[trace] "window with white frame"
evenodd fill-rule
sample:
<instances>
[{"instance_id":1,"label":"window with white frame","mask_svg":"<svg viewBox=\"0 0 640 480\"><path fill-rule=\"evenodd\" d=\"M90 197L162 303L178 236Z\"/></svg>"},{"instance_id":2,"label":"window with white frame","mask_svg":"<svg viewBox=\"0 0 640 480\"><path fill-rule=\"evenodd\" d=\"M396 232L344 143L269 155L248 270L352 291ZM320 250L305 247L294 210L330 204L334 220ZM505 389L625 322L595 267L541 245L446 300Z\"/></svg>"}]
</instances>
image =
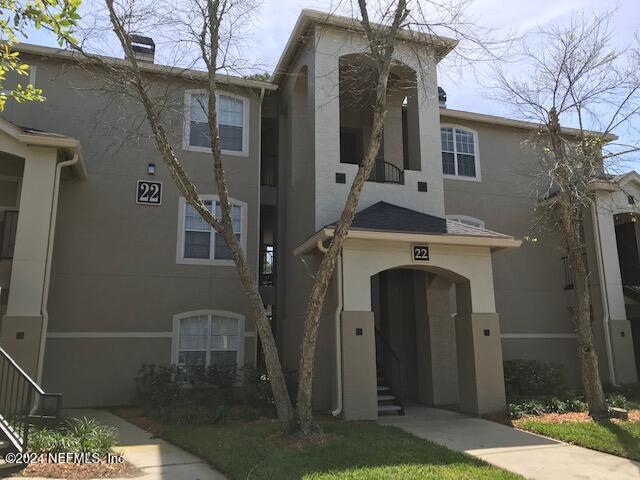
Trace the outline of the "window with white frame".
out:
<instances>
[{"instance_id":1,"label":"window with white frame","mask_svg":"<svg viewBox=\"0 0 640 480\"><path fill-rule=\"evenodd\" d=\"M242 366L242 348L244 321L242 316L231 312L211 311L200 311L174 316L174 363L180 367L207 367L211 365L230 367L237 367Z\"/></svg>"},{"instance_id":2,"label":"window with white frame","mask_svg":"<svg viewBox=\"0 0 640 480\"><path fill-rule=\"evenodd\" d=\"M477 146L477 134L469 129L450 126L441 127L442 159L443 172L445 176L449 176L470 179L479 179L479 164Z\"/></svg>"},{"instance_id":3,"label":"window with white frame","mask_svg":"<svg viewBox=\"0 0 640 480\"><path fill-rule=\"evenodd\" d=\"M218 93L216 97L216 102L219 137L222 151L226 154L246 155L248 150L248 130L247 126L248 112L248 102L246 98L230 94ZM202 151L210 151L211 145L211 137L208 122L208 93L201 91L188 91L185 95L185 112L186 116L184 142L184 149Z\"/></svg>"},{"instance_id":4,"label":"window with white frame","mask_svg":"<svg viewBox=\"0 0 640 480\"><path fill-rule=\"evenodd\" d=\"M485 222L482 220L477 218L464 215L447 215L446 218L454 221L475 227L481 228L485 228Z\"/></svg>"},{"instance_id":5,"label":"window with white frame","mask_svg":"<svg viewBox=\"0 0 640 480\"><path fill-rule=\"evenodd\" d=\"M223 238L206 222L193 206L181 198L180 200L179 233L177 259L178 263L207 264L233 264L231 253ZM246 249L246 203L230 199L233 230L243 249ZM222 217L221 208L217 196L209 195L201 197L205 206L217 219Z\"/></svg>"}]
</instances>

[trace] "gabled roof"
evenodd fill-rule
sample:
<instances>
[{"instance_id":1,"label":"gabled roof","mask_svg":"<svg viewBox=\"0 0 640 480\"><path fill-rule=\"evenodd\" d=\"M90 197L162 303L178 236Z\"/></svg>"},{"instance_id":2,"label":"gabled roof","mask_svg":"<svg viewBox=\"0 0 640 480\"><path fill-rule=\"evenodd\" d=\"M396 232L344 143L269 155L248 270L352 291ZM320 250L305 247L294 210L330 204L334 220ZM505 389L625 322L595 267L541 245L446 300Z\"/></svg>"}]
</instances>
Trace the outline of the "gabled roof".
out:
<instances>
[{"instance_id":1,"label":"gabled roof","mask_svg":"<svg viewBox=\"0 0 640 480\"><path fill-rule=\"evenodd\" d=\"M311 9L303 9L298 19L276 66L272 79L273 83L278 84L288 69L290 63L295 55L300 44L309 28L314 25L324 25L346 30L363 32L363 28L360 20L349 17L323 12ZM427 44L436 48L438 61L443 58L458 44L457 40L439 36L427 34L407 29L401 29L397 35L397 39L415 43Z\"/></svg>"},{"instance_id":2,"label":"gabled roof","mask_svg":"<svg viewBox=\"0 0 640 480\"><path fill-rule=\"evenodd\" d=\"M87 172L81 156L80 142L74 138L52 132L48 132L32 128L18 126L4 118L0 117L0 131L3 132L24 145L31 146L37 146L54 148L66 152L70 158L77 154L77 162L73 165L73 169L76 175L82 179L87 179Z\"/></svg>"},{"instance_id":3,"label":"gabled roof","mask_svg":"<svg viewBox=\"0 0 640 480\"><path fill-rule=\"evenodd\" d=\"M381 201L357 213L354 217L354 219L350 229L422 233L428 233L443 234L447 233L447 220L445 219ZM327 226L330 227L336 227L335 223Z\"/></svg>"},{"instance_id":4,"label":"gabled roof","mask_svg":"<svg viewBox=\"0 0 640 480\"><path fill-rule=\"evenodd\" d=\"M480 246L489 247L495 250L506 248L519 247L521 242L514 237L478 227L473 226L381 201L357 213L349 230L348 238L355 238L359 239L406 242L423 242L454 245ZM320 243L332 237L337 223L332 223L323 227L294 250L295 255L304 254L314 249Z\"/></svg>"}]
</instances>

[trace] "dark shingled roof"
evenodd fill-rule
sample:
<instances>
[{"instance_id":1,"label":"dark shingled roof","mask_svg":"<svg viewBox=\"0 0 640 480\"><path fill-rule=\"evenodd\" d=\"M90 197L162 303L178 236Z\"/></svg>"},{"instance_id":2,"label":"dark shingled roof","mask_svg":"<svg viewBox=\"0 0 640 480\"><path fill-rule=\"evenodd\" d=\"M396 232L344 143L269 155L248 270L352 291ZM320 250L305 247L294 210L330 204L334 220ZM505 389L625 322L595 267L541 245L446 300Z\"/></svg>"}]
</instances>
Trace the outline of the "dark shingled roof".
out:
<instances>
[{"instance_id":1,"label":"dark shingled roof","mask_svg":"<svg viewBox=\"0 0 640 480\"><path fill-rule=\"evenodd\" d=\"M447 234L447 219L434 216L381 201L359 212L355 215L351 228L363 230L377 230L401 232L423 233L434 234ZM335 226L334 223L328 226Z\"/></svg>"}]
</instances>

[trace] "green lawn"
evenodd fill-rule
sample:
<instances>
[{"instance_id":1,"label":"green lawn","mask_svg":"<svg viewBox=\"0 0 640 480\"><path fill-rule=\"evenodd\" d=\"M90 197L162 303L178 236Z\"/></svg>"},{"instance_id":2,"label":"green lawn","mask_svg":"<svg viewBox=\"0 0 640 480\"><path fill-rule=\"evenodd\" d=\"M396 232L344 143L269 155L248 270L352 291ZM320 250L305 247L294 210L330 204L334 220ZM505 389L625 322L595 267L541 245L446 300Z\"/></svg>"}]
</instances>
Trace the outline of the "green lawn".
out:
<instances>
[{"instance_id":1,"label":"green lawn","mask_svg":"<svg viewBox=\"0 0 640 480\"><path fill-rule=\"evenodd\" d=\"M167 440L203 458L232 479L299 479L312 480L404 479L521 479L522 477L492 467L478 460L417 438L396 428L365 422L346 422L328 421L323 423L324 432L332 435L326 444L299 448L286 443L278 433L278 426L274 421L261 420L249 423L235 423L217 427L163 426L160 434Z\"/></svg>"},{"instance_id":2,"label":"green lawn","mask_svg":"<svg viewBox=\"0 0 640 480\"><path fill-rule=\"evenodd\" d=\"M626 422L600 421L555 423L546 423L530 416L517 422L517 427L584 447L640 461L640 422Z\"/></svg>"}]
</instances>

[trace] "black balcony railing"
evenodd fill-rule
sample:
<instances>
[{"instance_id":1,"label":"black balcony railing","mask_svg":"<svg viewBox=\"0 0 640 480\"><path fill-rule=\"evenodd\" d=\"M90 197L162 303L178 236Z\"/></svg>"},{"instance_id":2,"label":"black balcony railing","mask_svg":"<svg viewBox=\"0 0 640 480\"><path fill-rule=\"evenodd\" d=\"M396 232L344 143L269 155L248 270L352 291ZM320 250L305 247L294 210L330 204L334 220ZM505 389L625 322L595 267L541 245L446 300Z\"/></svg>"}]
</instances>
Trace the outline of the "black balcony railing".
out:
<instances>
[{"instance_id":1,"label":"black balcony railing","mask_svg":"<svg viewBox=\"0 0 640 480\"><path fill-rule=\"evenodd\" d=\"M60 419L61 411L62 395L46 393L28 376L4 350L0 347L0 429L18 452L25 452L27 448L30 426Z\"/></svg>"},{"instance_id":2,"label":"black balcony railing","mask_svg":"<svg viewBox=\"0 0 640 480\"><path fill-rule=\"evenodd\" d=\"M271 286L275 284L275 247L272 245L266 245L261 249L260 254L259 284L263 286Z\"/></svg>"},{"instance_id":3,"label":"black balcony railing","mask_svg":"<svg viewBox=\"0 0 640 480\"><path fill-rule=\"evenodd\" d=\"M368 180L373 182L399 184L404 184L404 171L392 164L378 159L375 163Z\"/></svg>"}]
</instances>

